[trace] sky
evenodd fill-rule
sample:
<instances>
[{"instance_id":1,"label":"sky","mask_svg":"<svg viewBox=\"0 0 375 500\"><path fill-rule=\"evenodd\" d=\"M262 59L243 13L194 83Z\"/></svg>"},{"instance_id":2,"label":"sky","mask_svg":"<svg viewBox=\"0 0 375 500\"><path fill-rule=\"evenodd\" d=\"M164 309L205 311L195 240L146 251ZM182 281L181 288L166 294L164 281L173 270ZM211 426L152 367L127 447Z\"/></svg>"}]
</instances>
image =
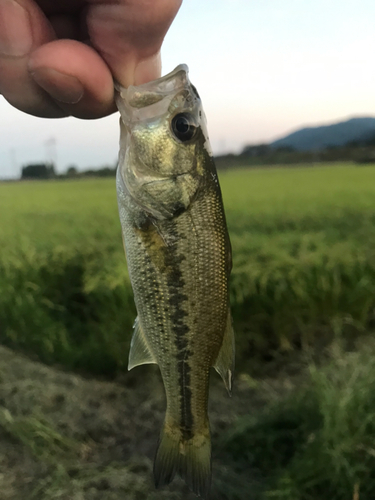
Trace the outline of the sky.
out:
<instances>
[{"instance_id":1,"label":"sky","mask_svg":"<svg viewBox=\"0 0 375 500\"><path fill-rule=\"evenodd\" d=\"M190 67L190 77L200 94L208 121L208 129L214 153L239 152L245 145L271 141L303 126L326 124L357 116L375 116L375 0L184 0L182 7L167 35L162 49L163 75L182 62ZM55 159L58 171L63 172L73 164L80 169L95 168L110 164L115 165L118 152L118 115L91 121L73 118L43 119L27 115L13 108L0 95L0 178L18 177L23 164Z\"/></svg>"}]
</instances>

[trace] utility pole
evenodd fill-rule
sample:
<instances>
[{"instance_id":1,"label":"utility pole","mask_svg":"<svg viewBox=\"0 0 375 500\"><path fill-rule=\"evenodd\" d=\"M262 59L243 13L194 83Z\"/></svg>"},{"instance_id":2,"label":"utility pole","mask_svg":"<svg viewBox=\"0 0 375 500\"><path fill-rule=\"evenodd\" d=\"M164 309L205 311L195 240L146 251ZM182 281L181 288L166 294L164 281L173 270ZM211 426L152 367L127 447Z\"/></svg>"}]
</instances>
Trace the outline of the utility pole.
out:
<instances>
[{"instance_id":1,"label":"utility pole","mask_svg":"<svg viewBox=\"0 0 375 500\"><path fill-rule=\"evenodd\" d=\"M46 150L46 157L47 163L51 164L54 168L56 171L57 167L57 142L55 137L51 137L44 142L44 143Z\"/></svg>"}]
</instances>

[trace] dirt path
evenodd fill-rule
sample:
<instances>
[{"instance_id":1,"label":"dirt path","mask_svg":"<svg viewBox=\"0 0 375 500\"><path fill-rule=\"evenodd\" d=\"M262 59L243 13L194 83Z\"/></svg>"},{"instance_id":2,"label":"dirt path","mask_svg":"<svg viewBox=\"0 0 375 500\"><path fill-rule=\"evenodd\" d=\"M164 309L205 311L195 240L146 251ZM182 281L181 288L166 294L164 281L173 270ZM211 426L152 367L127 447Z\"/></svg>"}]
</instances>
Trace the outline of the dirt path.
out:
<instances>
[{"instance_id":1,"label":"dirt path","mask_svg":"<svg viewBox=\"0 0 375 500\"><path fill-rule=\"evenodd\" d=\"M175 479L171 486L156 492L152 482L152 462L159 431L163 420L165 406L164 393L157 367L151 366L140 367L112 382L90 379L33 361L4 347L0 347L0 496L1 500L118 500L159 500L195 499L180 479ZM233 398L229 398L219 378L213 375L210 396L210 416L213 440L213 498L228 498L221 493L214 494L216 486L230 474L227 467L215 454L215 441L238 417L264 404L278 387L265 381L258 383L243 375L238 378Z\"/></svg>"}]
</instances>

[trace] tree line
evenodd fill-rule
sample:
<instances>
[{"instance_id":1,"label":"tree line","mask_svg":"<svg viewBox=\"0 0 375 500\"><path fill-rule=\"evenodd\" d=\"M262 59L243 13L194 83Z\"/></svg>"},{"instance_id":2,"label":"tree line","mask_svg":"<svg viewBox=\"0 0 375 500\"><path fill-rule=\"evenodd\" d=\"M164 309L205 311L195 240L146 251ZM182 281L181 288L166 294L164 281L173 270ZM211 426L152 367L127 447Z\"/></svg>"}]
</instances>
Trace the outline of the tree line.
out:
<instances>
[{"instance_id":1,"label":"tree line","mask_svg":"<svg viewBox=\"0 0 375 500\"><path fill-rule=\"evenodd\" d=\"M286 164L311 163L343 161L352 161L358 163L375 163L375 136L362 141L352 141L342 146L328 146L321 150L299 151L290 146L274 147L268 144L257 144L245 146L239 154L232 153L214 157L218 170L238 167ZM116 165L104 166L98 169L90 169L80 172L77 167L73 165L69 166L64 174L57 174L55 167L52 163L37 163L23 166L21 176L22 180L81 178L90 177L112 177L116 175Z\"/></svg>"}]
</instances>

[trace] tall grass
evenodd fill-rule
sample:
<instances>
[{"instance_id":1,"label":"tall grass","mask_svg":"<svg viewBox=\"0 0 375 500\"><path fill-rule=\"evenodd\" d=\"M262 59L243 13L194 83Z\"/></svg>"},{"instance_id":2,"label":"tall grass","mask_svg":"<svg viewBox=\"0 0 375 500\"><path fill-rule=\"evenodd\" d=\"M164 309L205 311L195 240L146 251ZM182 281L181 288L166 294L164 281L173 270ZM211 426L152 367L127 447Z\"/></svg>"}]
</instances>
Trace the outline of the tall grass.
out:
<instances>
[{"instance_id":1,"label":"tall grass","mask_svg":"<svg viewBox=\"0 0 375 500\"><path fill-rule=\"evenodd\" d=\"M281 352L313 345L325 345L338 336L349 339L374 327L375 293L375 173L374 167L330 166L314 168L284 168L227 172L220 176L233 250L234 264L231 289L231 298L237 341L238 364L241 370L251 369L255 360L272 359ZM113 179L0 184L0 342L35 353L45 361L62 363L70 367L83 368L99 373L113 373L124 368L135 312L122 246Z\"/></svg>"},{"instance_id":2,"label":"tall grass","mask_svg":"<svg viewBox=\"0 0 375 500\"><path fill-rule=\"evenodd\" d=\"M305 387L293 392L289 397L272 404L260 413L240 419L221 440L222 451L232 456L234 468L239 472L244 471L259 478L262 488L261 498L280 500L345 500L349 499L372 500L375 496L375 403L375 350L367 348L356 353L336 354L332 362L323 369L312 366Z\"/></svg>"},{"instance_id":3,"label":"tall grass","mask_svg":"<svg viewBox=\"0 0 375 500\"><path fill-rule=\"evenodd\" d=\"M58 362L70 368L83 368L97 374L102 373L110 374L126 366L130 337L135 310L129 280L123 269L109 281L102 268L95 270L99 265L97 253L73 253L66 250L47 252L31 259L24 256L17 261L17 265L0 265L0 296L1 340L3 344L20 348L25 351L36 353L42 360L49 363Z\"/></svg>"}]
</instances>

